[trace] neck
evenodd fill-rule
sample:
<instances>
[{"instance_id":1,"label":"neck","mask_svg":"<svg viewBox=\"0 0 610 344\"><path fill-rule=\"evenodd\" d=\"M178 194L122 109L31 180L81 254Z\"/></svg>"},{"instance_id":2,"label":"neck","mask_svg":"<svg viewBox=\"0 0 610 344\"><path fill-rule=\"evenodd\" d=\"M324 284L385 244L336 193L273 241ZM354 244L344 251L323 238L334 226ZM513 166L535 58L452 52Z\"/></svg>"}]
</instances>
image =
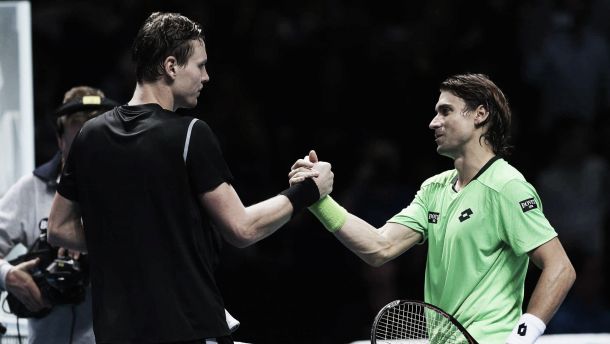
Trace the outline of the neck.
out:
<instances>
[{"instance_id":1,"label":"neck","mask_svg":"<svg viewBox=\"0 0 610 344\"><path fill-rule=\"evenodd\" d=\"M459 190L467 185L477 174L486 163L495 156L492 149L480 149L470 152L468 152L458 157L454 161L454 165L458 173L458 178L455 188Z\"/></svg>"},{"instance_id":2,"label":"neck","mask_svg":"<svg viewBox=\"0 0 610 344\"><path fill-rule=\"evenodd\" d=\"M172 93L168 86L164 84L159 80L152 82L147 82L137 83L132 99L128 103L128 105L139 105L153 103L159 104L164 109L171 111L175 111L174 106L174 98Z\"/></svg>"}]
</instances>

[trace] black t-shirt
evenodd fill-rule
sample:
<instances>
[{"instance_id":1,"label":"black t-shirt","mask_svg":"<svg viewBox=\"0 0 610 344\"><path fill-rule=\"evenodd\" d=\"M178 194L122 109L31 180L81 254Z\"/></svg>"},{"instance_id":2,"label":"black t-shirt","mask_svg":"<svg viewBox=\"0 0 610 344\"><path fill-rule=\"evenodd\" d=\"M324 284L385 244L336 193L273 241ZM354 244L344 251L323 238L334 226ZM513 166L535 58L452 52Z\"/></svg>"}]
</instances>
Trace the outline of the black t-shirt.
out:
<instances>
[{"instance_id":1,"label":"black t-shirt","mask_svg":"<svg viewBox=\"0 0 610 344\"><path fill-rule=\"evenodd\" d=\"M224 182L231 182L232 176L225 162L215 135L204 121L196 120L191 131L185 163L184 156L188 129L193 117L182 117L155 104L121 106L87 122L74 140L58 189L61 195L78 203L81 209L91 267L94 329L97 343L117 342L156 343L218 337L229 334L221 295L216 285L214 274L219 252L219 237L199 203L197 195L212 190Z\"/></svg>"}]
</instances>

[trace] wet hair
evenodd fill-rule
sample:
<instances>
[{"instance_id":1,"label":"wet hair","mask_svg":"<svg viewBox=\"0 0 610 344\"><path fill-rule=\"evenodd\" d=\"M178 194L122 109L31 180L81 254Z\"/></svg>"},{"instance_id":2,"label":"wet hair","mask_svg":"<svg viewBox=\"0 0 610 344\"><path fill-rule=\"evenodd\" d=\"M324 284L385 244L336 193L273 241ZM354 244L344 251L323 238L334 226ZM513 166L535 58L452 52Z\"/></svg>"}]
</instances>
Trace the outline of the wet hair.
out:
<instances>
[{"instance_id":1,"label":"wet hair","mask_svg":"<svg viewBox=\"0 0 610 344\"><path fill-rule=\"evenodd\" d=\"M496 84L491 81L487 75L466 73L452 76L443 81L440 86L440 91L448 91L464 100L466 105L464 111L474 111L477 107L481 105L489 112L489 116L482 122L477 125L477 128L488 125L488 129L481 135L480 139L484 139L491 144L493 150L496 155L503 157L510 155L512 147L508 142L510 137L511 113L508 101L503 93Z\"/></svg>"},{"instance_id":2,"label":"wet hair","mask_svg":"<svg viewBox=\"0 0 610 344\"><path fill-rule=\"evenodd\" d=\"M202 28L199 24L184 16L177 13L154 12L147 18L137 34L132 47L132 59L135 64L136 71L135 71L138 84L144 81L154 81L165 74L163 63L168 56L174 56L179 66L182 66L186 64L193 51L192 40L204 41Z\"/></svg>"}]
</instances>

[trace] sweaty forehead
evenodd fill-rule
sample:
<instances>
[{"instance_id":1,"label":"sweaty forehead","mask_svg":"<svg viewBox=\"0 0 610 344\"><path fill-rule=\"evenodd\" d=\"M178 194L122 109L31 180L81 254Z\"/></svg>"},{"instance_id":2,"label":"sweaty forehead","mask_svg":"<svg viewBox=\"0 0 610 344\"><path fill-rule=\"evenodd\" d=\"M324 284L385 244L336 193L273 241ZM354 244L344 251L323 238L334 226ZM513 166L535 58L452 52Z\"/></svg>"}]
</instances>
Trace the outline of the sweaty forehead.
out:
<instances>
[{"instance_id":1,"label":"sweaty forehead","mask_svg":"<svg viewBox=\"0 0 610 344\"><path fill-rule=\"evenodd\" d=\"M193 50L191 54L191 58L197 61L207 61L207 53L205 48L205 44L203 41L199 40L195 40L191 43L192 45Z\"/></svg>"}]
</instances>

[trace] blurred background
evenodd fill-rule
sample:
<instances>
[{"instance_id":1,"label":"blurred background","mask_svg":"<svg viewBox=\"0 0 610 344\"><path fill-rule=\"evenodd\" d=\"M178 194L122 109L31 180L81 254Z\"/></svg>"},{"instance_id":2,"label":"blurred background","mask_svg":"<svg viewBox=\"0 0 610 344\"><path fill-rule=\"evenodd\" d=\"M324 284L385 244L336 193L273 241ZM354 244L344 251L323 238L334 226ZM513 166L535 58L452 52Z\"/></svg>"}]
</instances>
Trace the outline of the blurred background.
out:
<instances>
[{"instance_id":1,"label":"blurred background","mask_svg":"<svg viewBox=\"0 0 610 344\"><path fill-rule=\"evenodd\" d=\"M110 97L122 103L129 101L135 84L130 57L130 44L143 20L153 11L179 12L201 23L205 31L211 81L203 91L197 108L186 112L208 122L219 138L227 161L236 179L235 187L246 205L261 201L287 187L287 172L294 161L314 148L321 159L332 163L336 178L333 194L349 211L378 226L409 204L423 180L453 166L451 160L437 155L432 131L428 129L439 93L438 86L450 74L469 72L486 73L504 91L512 106L514 154L509 159L541 193L545 213L557 230L577 270L578 280L558 313L548 327L546 333L610 332L610 302L608 282L610 123L610 0L450 1L446 0L410 1L319 0L275 1L236 0L168 1L84 1L31 1L32 23L36 165L49 160L57 149L50 113L61 104L64 92L77 84L99 87ZM234 339L257 343L344 343L368 337L373 318L382 306L393 299L422 299L426 248L418 246L381 268L370 268L340 244L306 211L271 237L247 249L225 246L218 279L228 309L242 323ZM526 298L530 294L539 269L531 268L526 285Z\"/></svg>"}]
</instances>

